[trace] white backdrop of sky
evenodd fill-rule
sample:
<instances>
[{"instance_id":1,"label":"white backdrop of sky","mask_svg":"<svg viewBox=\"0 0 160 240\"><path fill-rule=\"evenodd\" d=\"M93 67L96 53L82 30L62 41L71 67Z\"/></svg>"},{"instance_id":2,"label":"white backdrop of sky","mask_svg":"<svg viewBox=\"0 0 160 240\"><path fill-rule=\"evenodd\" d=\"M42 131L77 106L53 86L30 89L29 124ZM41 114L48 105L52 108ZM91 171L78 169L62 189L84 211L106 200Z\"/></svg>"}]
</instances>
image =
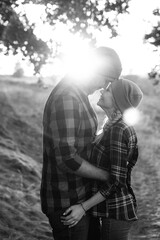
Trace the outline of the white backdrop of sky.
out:
<instances>
[{"instance_id":1,"label":"white backdrop of sky","mask_svg":"<svg viewBox=\"0 0 160 240\"><path fill-rule=\"evenodd\" d=\"M153 16L153 10L160 7L160 0L131 0L129 10L130 14L120 15L118 30L119 36L112 39L107 39L106 34L106 30L96 33L97 41L99 46L109 46L115 49L118 53L122 61L123 69L123 74L135 74L144 75L148 73L154 65L156 65L159 61L158 54L154 50L156 49L150 44L144 44L144 35L150 31L153 25L157 24L157 17ZM64 40L63 47L66 52L66 48L70 53L73 48L73 41L75 42L75 37L71 42L71 37L64 26L60 25L58 27L54 33L53 32L48 24L43 25L40 19L41 15L43 18L44 11L41 6L34 6L33 4L29 4L24 10L26 11L31 22L36 22L36 34L44 40L52 37L60 41ZM0 74L12 74L15 69L15 63L19 61L25 69L25 75L33 75L32 67L21 60L21 56L11 56L7 57L2 54L0 56ZM46 75L50 75L54 74L52 67L47 66L43 69L42 74Z\"/></svg>"}]
</instances>

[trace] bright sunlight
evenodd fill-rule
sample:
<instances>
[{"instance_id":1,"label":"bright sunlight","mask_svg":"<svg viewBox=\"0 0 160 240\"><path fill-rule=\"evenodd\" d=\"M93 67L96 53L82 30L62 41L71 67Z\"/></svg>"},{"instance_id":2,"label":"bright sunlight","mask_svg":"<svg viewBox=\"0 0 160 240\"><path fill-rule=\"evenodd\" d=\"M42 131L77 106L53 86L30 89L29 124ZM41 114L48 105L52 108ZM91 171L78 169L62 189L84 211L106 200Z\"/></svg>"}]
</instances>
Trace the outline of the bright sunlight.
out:
<instances>
[{"instance_id":1,"label":"bright sunlight","mask_svg":"<svg viewBox=\"0 0 160 240\"><path fill-rule=\"evenodd\" d=\"M96 56L94 52L94 48L89 45L89 41L86 39L82 39L78 34L74 34L67 32L66 31L65 37L65 41L62 43L61 52L58 58L58 66L56 61L52 64L55 65L51 68L58 73L58 69L60 71L59 76L63 71L63 75L65 74L69 74L73 79L74 77L74 81L80 81L82 82L89 78L94 74L98 67L100 63L100 59ZM60 30L59 35L63 34ZM62 36L58 36L61 37L62 40ZM61 66L60 68L60 64L61 62Z\"/></svg>"},{"instance_id":2,"label":"bright sunlight","mask_svg":"<svg viewBox=\"0 0 160 240\"><path fill-rule=\"evenodd\" d=\"M114 48L120 56L122 62L123 70L122 74L130 74L134 72L134 74L146 74L150 70L157 60L157 54L153 51L154 47L150 45L144 45L143 38L144 34L148 32L154 22L152 11L160 4L158 0L151 1L141 0L133 0L130 4L130 14L119 16L119 25L118 29L119 35L117 38L110 39L108 33L105 28L103 31L94 30L97 38L97 46L106 46ZM61 52L64 57L59 59L64 61L54 62L53 60L49 67L43 67L43 76L59 74L58 75L65 71L70 73L78 79L90 76L92 64L88 66L87 61L91 62L93 58L89 55L91 50L87 41L88 40L80 39L78 35L71 34L68 29L64 24L60 23L53 27L52 27L47 24L43 24L43 20L45 17L45 12L43 7L31 4L23 6L23 11L26 12L30 22L36 24L36 28L35 32L37 36L45 41L49 41L52 46L53 52L57 50L56 42L61 48Z\"/></svg>"},{"instance_id":3,"label":"bright sunlight","mask_svg":"<svg viewBox=\"0 0 160 240\"><path fill-rule=\"evenodd\" d=\"M138 109L134 108L129 108L131 109L128 109L125 111L123 116L124 122L127 122L125 123L131 126L133 126L139 122L140 118L140 111Z\"/></svg>"},{"instance_id":4,"label":"bright sunlight","mask_svg":"<svg viewBox=\"0 0 160 240\"><path fill-rule=\"evenodd\" d=\"M63 45L63 51L64 55L63 60L65 71L70 75L75 78L79 81L81 79L85 79L85 78L90 76L92 72L94 58L92 52L93 52L87 41L82 39L78 36L74 35L71 35L65 42Z\"/></svg>"}]
</instances>

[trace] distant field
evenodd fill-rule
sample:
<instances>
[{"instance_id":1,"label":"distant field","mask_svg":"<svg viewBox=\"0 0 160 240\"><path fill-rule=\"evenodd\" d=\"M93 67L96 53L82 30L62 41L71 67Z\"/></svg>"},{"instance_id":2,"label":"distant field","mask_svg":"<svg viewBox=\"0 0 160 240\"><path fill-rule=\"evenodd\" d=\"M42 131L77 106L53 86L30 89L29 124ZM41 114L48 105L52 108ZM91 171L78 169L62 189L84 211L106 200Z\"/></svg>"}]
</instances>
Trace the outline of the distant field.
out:
<instances>
[{"instance_id":1,"label":"distant field","mask_svg":"<svg viewBox=\"0 0 160 240\"><path fill-rule=\"evenodd\" d=\"M52 89L52 85L45 88L41 85L36 84L37 80L33 79L17 79L7 76L0 76L0 170L0 239L21 240L48 240L52 239L51 232L47 219L41 212L39 195L42 161L42 117L44 105L47 98ZM135 126L139 141L139 161L133 173L133 184L137 197L139 208L138 214L139 216L139 222L133 227L131 240L135 240L146 239L144 240L160 239L160 163L159 159L160 153L160 95L159 86L154 87L151 82L147 79L136 76L128 76L128 78L138 83L141 87L144 94L144 98L140 107L141 115L141 121ZM97 95L89 96L93 106L97 113L99 120L99 125L103 123L104 115L100 109L96 107Z\"/></svg>"}]
</instances>

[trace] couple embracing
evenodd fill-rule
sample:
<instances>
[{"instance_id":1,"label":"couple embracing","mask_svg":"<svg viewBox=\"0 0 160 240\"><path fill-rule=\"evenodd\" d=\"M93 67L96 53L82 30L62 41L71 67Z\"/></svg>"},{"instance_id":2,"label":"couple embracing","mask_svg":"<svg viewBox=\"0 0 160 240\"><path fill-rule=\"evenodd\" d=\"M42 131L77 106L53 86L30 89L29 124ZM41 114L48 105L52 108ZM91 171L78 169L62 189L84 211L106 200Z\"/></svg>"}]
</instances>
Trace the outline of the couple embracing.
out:
<instances>
[{"instance_id":1,"label":"couple embracing","mask_svg":"<svg viewBox=\"0 0 160 240\"><path fill-rule=\"evenodd\" d=\"M139 87L133 82L129 80L120 78L122 68L120 59L118 55L113 49L106 47L100 47L95 50L96 54L103 63L96 71L92 79L87 79L80 84L76 82L68 76L65 76L52 91L45 105L43 121L43 162L41 186L41 199L42 211L47 216L52 229L54 240L121 240L127 240L132 223L137 220L137 208L136 199L131 184L131 172L137 161L138 155L138 149L136 132L133 127L126 124L123 119L123 115L126 110L130 108L136 108L139 104L143 95ZM98 89L101 89L101 96L97 104L103 109L107 116L107 120L103 127L102 133L96 136L98 122L97 117L89 101L88 96Z\"/></svg>"}]
</instances>

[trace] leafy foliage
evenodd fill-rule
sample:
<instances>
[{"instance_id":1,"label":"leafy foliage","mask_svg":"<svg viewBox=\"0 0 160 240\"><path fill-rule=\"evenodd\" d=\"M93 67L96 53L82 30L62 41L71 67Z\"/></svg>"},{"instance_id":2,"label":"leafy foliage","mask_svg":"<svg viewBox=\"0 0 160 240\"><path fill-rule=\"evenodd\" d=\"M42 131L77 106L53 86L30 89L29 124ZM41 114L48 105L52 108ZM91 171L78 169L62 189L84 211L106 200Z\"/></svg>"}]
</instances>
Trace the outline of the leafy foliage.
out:
<instances>
[{"instance_id":1,"label":"leafy foliage","mask_svg":"<svg viewBox=\"0 0 160 240\"><path fill-rule=\"evenodd\" d=\"M125 13L127 11L128 5L129 0L119 0L115 1L111 0L106 0L102 5L102 1L92 0L94 1L88 0L78 0L80 1L74 0L53 0L55 1L50 0L42 1L43 2L45 2L46 7L47 19L50 23L51 24L55 24L57 20L61 22L66 23L66 25L69 20L72 24L72 29L73 33L78 31L82 33L86 36L92 36L92 34L89 34L88 29L91 26L97 27L106 26L111 30L112 34L112 36L116 36L117 34L115 27L117 26L118 21L116 17L119 14ZM110 15L111 11L114 16L114 19L110 20Z\"/></svg>"},{"instance_id":2,"label":"leafy foliage","mask_svg":"<svg viewBox=\"0 0 160 240\"><path fill-rule=\"evenodd\" d=\"M34 25L29 25L28 19L27 18L25 14L21 16L17 14L14 10L14 9L17 5L12 3L13 1L7 1L3 3L1 3L0 10L1 21L0 24L0 31L1 29L0 39L3 43L6 48L6 54L9 54L12 50L13 54L17 54L20 50L22 52L24 57L28 57L30 60L30 62L34 64L34 69L36 73L40 70L41 66L45 63L47 58L50 51L46 43L40 39L37 39L37 38L34 33Z\"/></svg>"},{"instance_id":3,"label":"leafy foliage","mask_svg":"<svg viewBox=\"0 0 160 240\"><path fill-rule=\"evenodd\" d=\"M157 47L160 46L160 21L158 21L156 26L153 26L153 27L152 31L148 34L145 35L145 39L151 41L149 42ZM160 9L156 9L153 11L153 15L158 16L160 16Z\"/></svg>"},{"instance_id":4,"label":"leafy foliage","mask_svg":"<svg viewBox=\"0 0 160 240\"><path fill-rule=\"evenodd\" d=\"M156 26L153 26L153 27L150 33L145 35L145 37L144 38L157 48L157 52L160 45L160 21L158 21ZM149 78L154 80L153 84L155 85L159 84L160 80L160 64L157 65L152 69L150 73L148 73ZM156 9L153 11L153 15L158 16L159 18L160 14L160 9Z\"/></svg>"},{"instance_id":5,"label":"leafy foliage","mask_svg":"<svg viewBox=\"0 0 160 240\"><path fill-rule=\"evenodd\" d=\"M15 55L20 51L22 52L24 57L28 57L30 61L34 64L34 69L36 73L40 71L42 65L46 63L46 61L51 54L51 50L48 43L43 41L42 39L38 39L34 32L35 28L35 24L31 24L28 19L25 13L17 13L16 8L20 6L31 2L35 4L43 5L45 9L46 14L46 18L43 22L48 22L51 26L55 26L59 22L63 23L70 27L70 31L75 33L77 32L84 37L93 40L93 28L96 28L100 29L101 27L106 26L110 29L112 38L117 35L118 15L127 12L129 0L108 0L104 1L90 0L34 0L31 1L27 0L5 0L2 2L0 2L0 42L3 43L6 48L6 54L10 53L11 50Z\"/></svg>"}]
</instances>

